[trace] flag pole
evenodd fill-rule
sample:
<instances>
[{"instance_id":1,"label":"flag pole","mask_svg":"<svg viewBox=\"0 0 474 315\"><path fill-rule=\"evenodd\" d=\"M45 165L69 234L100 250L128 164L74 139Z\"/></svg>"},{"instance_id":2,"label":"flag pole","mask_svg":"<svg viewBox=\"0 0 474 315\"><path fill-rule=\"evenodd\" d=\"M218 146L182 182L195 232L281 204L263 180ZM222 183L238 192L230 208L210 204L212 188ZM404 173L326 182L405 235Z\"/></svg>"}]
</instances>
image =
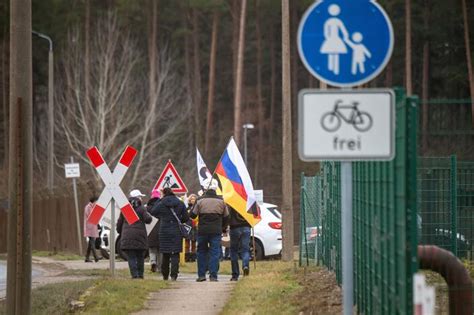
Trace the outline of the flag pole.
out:
<instances>
[{"instance_id":1,"label":"flag pole","mask_svg":"<svg viewBox=\"0 0 474 315\"><path fill-rule=\"evenodd\" d=\"M252 225L252 234L253 250L253 254L254 268L256 271L256 253L255 240L254 227Z\"/></svg>"}]
</instances>

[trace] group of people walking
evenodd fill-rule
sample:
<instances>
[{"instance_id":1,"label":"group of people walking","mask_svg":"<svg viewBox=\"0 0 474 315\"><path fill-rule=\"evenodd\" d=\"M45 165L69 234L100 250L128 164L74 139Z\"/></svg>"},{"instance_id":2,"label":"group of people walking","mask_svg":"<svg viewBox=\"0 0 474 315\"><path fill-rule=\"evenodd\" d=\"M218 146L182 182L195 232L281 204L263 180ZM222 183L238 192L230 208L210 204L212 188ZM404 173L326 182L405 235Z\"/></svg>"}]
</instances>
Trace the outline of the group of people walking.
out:
<instances>
[{"instance_id":1,"label":"group of people walking","mask_svg":"<svg viewBox=\"0 0 474 315\"><path fill-rule=\"evenodd\" d=\"M221 196L217 195L218 182L214 179L208 179L204 187L207 188L201 197L193 195L189 197L187 206L174 194L171 188L165 188L161 191L153 190L150 199L145 205L142 198L146 196L136 189L131 191L129 195L129 201L140 219L130 226L121 213L117 223L117 231L121 236L120 246L127 256L131 277L139 279L144 277L144 265L145 253L149 249L151 271L156 272L160 271L164 280L176 281L179 274L179 255L183 250L183 237L180 224L191 223L195 229L195 238L197 242L197 282L207 281L206 274L209 273L209 281L218 281L219 264L222 253L221 238L229 233L230 239L230 251L232 271L231 281L237 281L240 275L239 256L242 260L242 271L244 276L249 275L250 245L250 226L238 212L227 206ZM86 262L92 252L97 262L94 246L96 234L88 233L89 229L95 229L87 220L88 215L93 207L96 199L94 196L86 207L85 212L84 235L89 238ZM146 225L153 221L153 216L158 221L147 236ZM193 247L193 240L189 246Z\"/></svg>"}]
</instances>

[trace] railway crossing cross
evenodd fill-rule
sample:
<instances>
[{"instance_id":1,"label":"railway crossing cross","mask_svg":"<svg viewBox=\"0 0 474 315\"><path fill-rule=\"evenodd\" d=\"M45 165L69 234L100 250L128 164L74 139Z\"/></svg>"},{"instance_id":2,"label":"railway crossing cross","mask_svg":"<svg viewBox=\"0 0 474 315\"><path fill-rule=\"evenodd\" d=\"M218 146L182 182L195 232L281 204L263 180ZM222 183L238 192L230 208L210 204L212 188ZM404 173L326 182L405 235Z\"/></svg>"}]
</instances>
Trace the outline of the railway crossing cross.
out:
<instances>
[{"instance_id":1,"label":"railway crossing cross","mask_svg":"<svg viewBox=\"0 0 474 315\"><path fill-rule=\"evenodd\" d=\"M87 151L87 156L99 174L105 185L105 187L101 194L87 221L93 224L98 224L110 201L115 200L128 223L132 224L139 219L136 213L119 185L126 173L137 153L136 149L130 146L126 148L115 168L113 174L98 149L94 146Z\"/></svg>"}]
</instances>

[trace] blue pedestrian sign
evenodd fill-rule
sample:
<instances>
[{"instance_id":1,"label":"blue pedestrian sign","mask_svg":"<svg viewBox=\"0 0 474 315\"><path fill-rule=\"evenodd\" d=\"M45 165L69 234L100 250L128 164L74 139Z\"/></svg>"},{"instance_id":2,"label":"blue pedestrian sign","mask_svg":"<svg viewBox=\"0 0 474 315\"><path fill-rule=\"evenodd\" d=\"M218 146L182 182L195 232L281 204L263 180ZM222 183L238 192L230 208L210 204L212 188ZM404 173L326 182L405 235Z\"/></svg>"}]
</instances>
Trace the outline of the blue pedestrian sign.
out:
<instances>
[{"instance_id":1,"label":"blue pedestrian sign","mask_svg":"<svg viewBox=\"0 0 474 315\"><path fill-rule=\"evenodd\" d=\"M385 67L389 61L393 50L394 40L393 29L389 18L381 6L373 0L320 0L313 4L305 13L300 23L298 34L298 48L301 60L307 69L318 79L330 85L340 87L350 87L363 84L375 78Z\"/></svg>"}]
</instances>

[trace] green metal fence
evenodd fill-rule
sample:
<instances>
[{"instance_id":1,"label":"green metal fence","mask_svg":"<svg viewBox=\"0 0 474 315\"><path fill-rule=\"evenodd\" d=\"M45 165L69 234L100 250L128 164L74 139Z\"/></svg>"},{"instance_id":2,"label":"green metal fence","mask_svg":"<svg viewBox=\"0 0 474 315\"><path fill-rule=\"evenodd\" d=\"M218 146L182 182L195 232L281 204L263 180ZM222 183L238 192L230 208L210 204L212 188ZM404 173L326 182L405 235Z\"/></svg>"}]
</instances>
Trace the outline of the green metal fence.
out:
<instances>
[{"instance_id":1,"label":"green metal fence","mask_svg":"<svg viewBox=\"0 0 474 315\"><path fill-rule=\"evenodd\" d=\"M474 162L457 161L456 156L447 157L427 157L419 158L418 176L418 199L420 244L437 245L450 251L459 258L473 260L474 226Z\"/></svg>"},{"instance_id":2,"label":"green metal fence","mask_svg":"<svg viewBox=\"0 0 474 315\"><path fill-rule=\"evenodd\" d=\"M396 159L390 162L359 162L353 164L353 191L354 295L359 313L374 314L410 314L412 310L412 275L417 269L416 249L417 243L416 154L417 108L418 100L414 98L406 98L401 90L396 90L397 103L396 132ZM301 264L320 262L336 273L337 280L341 284L341 239L340 164L335 162L323 162L320 175L313 177L302 177L301 241L300 245L301 255ZM312 224L320 224L313 251L309 250L308 225L310 216L317 218ZM320 195L321 201L316 200Z\"/></svg>"}]
</instances>

